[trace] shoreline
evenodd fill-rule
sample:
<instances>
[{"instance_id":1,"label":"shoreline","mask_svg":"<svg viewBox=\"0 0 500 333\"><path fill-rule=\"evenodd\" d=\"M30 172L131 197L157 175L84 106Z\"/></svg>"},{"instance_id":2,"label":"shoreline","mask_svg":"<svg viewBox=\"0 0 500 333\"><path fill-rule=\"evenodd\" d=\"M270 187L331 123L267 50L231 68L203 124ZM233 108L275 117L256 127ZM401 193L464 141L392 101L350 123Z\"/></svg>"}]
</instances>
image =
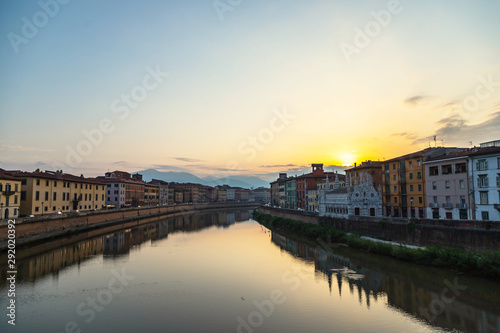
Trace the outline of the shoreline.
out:
<instances>
[{"instance_id":1,"label":"shoreline","mask_svg":"<svg viewBox=\"0 0 500 333\"><path fill-rule=\"evenodd\" d=\"M51 218L44 220L25 220L16 224L16 246L21 247L39 244L46 240L51 240L63 237L72 237L81 233L109 227L120 224L124 224L148 220L147 222L152 222L159 219L180 213L184 214L189 213L232 208L244 208L252 209L258 207L261 203L253 202L244 202L234 203L229 203L184 204L180 205L159 207L144 207L133 209L110 211L105 211L89 215L71 216L72 217ZM0 252L6 251L8 243L7 238L7 224L0 226Z\"/></svg>"},{"instance_id":2,"label":"shoreline","mask_svg":"<svg viewBox=\"0 0 500 333\"><path fill-rule=\"evenodd\" d=\"M428 247L424 249L415 249L407 247L403 245L395 245L364 239L358 234L349 234L332 226L313 224L305 222L271 215L254 210L253 218L258 222L272 230L281 231L309 239L317 242L319 240L329 243L338 243L345 244L349 247L366 251L370 253L374 253L413 263L445 269L450 269L469 274L494 279L500 279L500 253L491 251L474 251L455 248L442 248L439 246Z\"/></svg>"}]
</instances>

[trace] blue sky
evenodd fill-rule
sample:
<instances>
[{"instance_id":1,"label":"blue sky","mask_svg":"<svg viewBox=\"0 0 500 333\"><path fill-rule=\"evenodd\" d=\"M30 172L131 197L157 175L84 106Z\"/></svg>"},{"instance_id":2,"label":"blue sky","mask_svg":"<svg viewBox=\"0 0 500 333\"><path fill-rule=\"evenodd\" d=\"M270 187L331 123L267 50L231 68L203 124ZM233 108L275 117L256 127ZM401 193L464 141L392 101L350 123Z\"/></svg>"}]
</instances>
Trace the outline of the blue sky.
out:
<instances>
[{"instance_id":1,"label":"blue sky","mask_svg":"<svg viewBox=\"0 0 500 333\"><path fill-rule=\"evenodd\" d=\"M384 159L428 146L429 138L435 135L447 145L465 146L499 138L500 120L500 34L500 2L496 1L371 1L241 1L220 17L212 1L72 1L60 5L53 17L38 13L43 10L39 2L7 0L0 5L1 58L0 105L0 167L7 169L62 168L67 172L97 175L111 169L139 170L150 167L172 170L184 169L201 175L222 173L265 174L299 168L313 162L341 165L369 159ZM142 86L146 75L156 69L167 74L122 120L110 105ZM104 118L114 126L75 163L68 163L68 153L89 139L82 132L97 129ZM346 58L340 45L356 46L357 28L365 32L370 25L376 29L368 44ZM24 18L32 23L47 18L25 44L13 48L12 33L23 37ZM384 27L372 15L391 8L398 8ZM280 124L275 112L290 113L289 121ZM56 1L43 1L53 11Z\"/></svg>"}]
</instances>

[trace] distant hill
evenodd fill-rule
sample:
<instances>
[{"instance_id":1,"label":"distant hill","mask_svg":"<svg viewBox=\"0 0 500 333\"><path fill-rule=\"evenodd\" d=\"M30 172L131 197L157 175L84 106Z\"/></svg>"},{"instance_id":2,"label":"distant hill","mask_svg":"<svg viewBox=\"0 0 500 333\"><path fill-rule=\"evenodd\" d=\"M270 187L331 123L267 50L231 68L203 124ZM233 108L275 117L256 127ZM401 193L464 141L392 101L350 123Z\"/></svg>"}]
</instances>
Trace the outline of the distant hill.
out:
<instances>
[{"instance_id":1,"label":"distant hill","mask_svg":"<svg viewBox=\"0 0 500 333\"><path fill-rule=\"evenodd\" d=\"M168 182L191 183L197 183L205 185L213 186L226 184L233 187L251 188L264 187L270 187L269 182L266 181L254 176L242 176L218 177L210 176L202 178L187 172L161 171L153 169L148 169L136 172L143 175L143 180L147 182L151 181L153 179L163 180Z\"/></svg>"}]
</instances>

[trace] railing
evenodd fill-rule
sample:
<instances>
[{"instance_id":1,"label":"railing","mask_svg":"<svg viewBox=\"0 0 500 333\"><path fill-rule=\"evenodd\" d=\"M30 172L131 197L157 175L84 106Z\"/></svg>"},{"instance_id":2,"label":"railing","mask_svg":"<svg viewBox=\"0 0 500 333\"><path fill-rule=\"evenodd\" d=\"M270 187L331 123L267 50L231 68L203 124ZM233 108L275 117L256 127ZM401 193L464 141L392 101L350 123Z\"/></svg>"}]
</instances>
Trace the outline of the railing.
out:
<instances>
[{"instance_id":1,"label":"railing","mask_svg":"<svg viewBox=\"0 0 500 333\"><path fill-rule=\"evenodd\" d=\"M432 208L439 208L439 204L437 203L429 203L429 207Z\"/></svg>"},{"instance_id":2,"label":"railing","mask_svg":"<svg viewBox=\"0 0 500 333\"><path fill-rule=\"evenodd\" d=\"M15 191L9 190L5 190L7 191L3 191L3 194L6 196L14 195L15 193Z\"/></svg>"},{"instance_id":3,"label":"railing","mask_svg":"<svg viewBox=\"0 0 500 333\"><path fill-rule=\"evenodd\" d=\"M454 206L450 203L443 203L442 206L443 208L448 209L452 209L453 207Z\"/></svg>"},{"instance_id":4,"label":"railing","mask_svg":"<svg viewBox=\"0 0 500 333\"><path fill-rule=\"evenodd\" d=\"M465 203L458 203L457 205L456 203L456 208L463 209L467 208L467 204Z\"/></svg>"}]
</instances>

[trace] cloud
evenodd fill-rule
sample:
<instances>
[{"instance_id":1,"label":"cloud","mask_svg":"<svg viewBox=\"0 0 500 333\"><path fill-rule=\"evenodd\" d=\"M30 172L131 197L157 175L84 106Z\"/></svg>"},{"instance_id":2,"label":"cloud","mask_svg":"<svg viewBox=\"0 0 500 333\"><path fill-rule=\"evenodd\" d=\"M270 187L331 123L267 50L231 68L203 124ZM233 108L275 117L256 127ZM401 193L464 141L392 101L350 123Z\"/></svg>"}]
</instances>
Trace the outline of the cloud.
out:
<instances>
[{"instance_id":1,"label":"cloud","mask_svg":"<svg viewBox=\"0 0 500 333\"><path fill-rule=\"evenodd\" d=\"M124 161L117 161L110 164L114 165L128 165L128 162Z\"/></svg>"},{"instance_id":2,"label":"cloud","mask_svg":"<svg viewBox=\"0 0 500 333\"><path fill-rule=\"evenodd\" d=\"M442 140L449 145L465 145L465 143L470 141L477 145L480 142L495 140L499 139L500 127L500 110L490 114L487 120L477 124L469 125L469 122L459 115L453 115L442 119L435 123L440 126L438 129L433 135L417 139L413 142L416 144L432 141L434 134L440 142Z\"/></svg>"},{"instance_id":3,"label":"cloud","mask_svg":"<svg viewBox=\"0 0 500 333\"><path fill-rule=\"evenodd\" d=\"M287 164L283 165L262 165L259 167L266 168L277 168L294 167L302 167L304 166L300 166L296 164Z\"/></svg>"},{"instance_id":4,"label":"cloud","mask_svg":"<svg viewBox=\"0 0 500 333\"><path fill-rule=\"evenodd\" d=\"M12 145L3 143L1 144L0 145L0 150L9 151L34 152L34 151L41 152L51 152L55 150L51 149L45 149L41 148L29 147L18 145Z\"/></svg>"},{"instance_id":5,"label":"cloud","mask_svg":"<svg viewBox=\"0 0 500 333\"><path fill-rule=\"evenodd\" d=\"M203 160L195 159L191 158L179 157L174 157L172 158L180 161L192 163L197 162L203 162Z\"/></svg>"},{"instance_id":6,"label":"cloud","mask_svg":"<svg viewBox=\"0 0 500 333\"><path fill-rule=\"evenodd\" d=\"M395 136L410 140L416 140L417 138L417 136L415 134L406 132L402 132L400 133L394 133L390 135L391 137Z\"/></svg>"},{"instance_id":7,"label":"cloud","mask_svg":"<svg viewBox=\"0 0 500 333\"><path fill-rule=\"evenodd\" d=\"M404 103L409 105L412 106L416 106L419 104L423 104L431 98L430 96L418 95L407 98L408 99L404 100Z\"/></svg>"}]
</instances>

